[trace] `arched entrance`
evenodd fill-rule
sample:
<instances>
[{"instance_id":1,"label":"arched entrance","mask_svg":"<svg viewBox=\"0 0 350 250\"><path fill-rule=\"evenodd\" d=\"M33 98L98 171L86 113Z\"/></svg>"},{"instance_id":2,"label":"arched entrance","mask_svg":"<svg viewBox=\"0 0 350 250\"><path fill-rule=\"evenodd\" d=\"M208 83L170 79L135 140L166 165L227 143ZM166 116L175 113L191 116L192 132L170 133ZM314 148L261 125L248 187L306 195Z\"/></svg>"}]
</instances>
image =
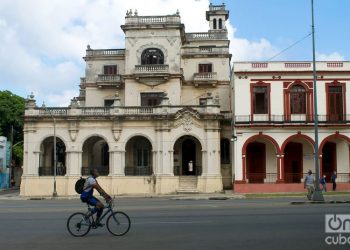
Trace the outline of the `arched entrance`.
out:
<instances>
[{"instance_id":1,"label":"arched entrance","mask_svg":"<svg viewBox=\"0 0 350 250\"><path fill-rule=\"evenodd\" d=\"M309 137L305 135L301 134L291 136L286 139L281 148L281 150L284 154L283 160L284 176L284 181L287 183L298 183L302 182L305 173L309 170L315 171L314 162L314 153L313 140Z\"/></svg>"},{"instance_id":2,"label":"arched entrance","mask_svg":"<svg viewBox=\"0 0 350 250\"><path fill-rule=\"evenodd\" d=\"M54 137L52 136L47 138L41 143L40 150L40 157L39 176L50 176L54 175ZM56 158L57 162L56 171L56 175L60 175L62 176L66 174L66 147L64 143L60 138L56 137Z\"/></svg>"},{"instance_id":3,"label":"arched entrance","mask_svg":"<svg viewBox=\"0 0 350 250\"><path fill-rule=\"evenodd\" d=\"M91 169L97 169L101 176L107 176L109 173L109 147L106 141L102 137L96 136L92 136L85 141L83 145L82 160L82 175L89 175Z\"/></svg>"},{"instance_id":4,"label":"arched entrance","mask_svg":"<svg viewBox=\"0 0 350 250\"><path fill-rule=\"evenodd\" d=\"M326 179L328 183L332 174L332 172L337 170L337 148L336 143L330 142L326 142L323 147L322 152L322 175L326 175Z\"/></svg>"},{"instance_id":5,"label":"arched entrance","mask_svg":"<svg viewBox=\"0 0 350 250\"><path fill-rule=\"evenodd\" d=\"M264 179L266 178L266 146L264 143L258 142L253 142L248 144L247 149L246 155L247 169L247 178L250 184L251 183L264 183Z\"/></svg>"},{"instance_id":6,"label":"arched entrance","mask_svg":"<svg viewBox=\"0 0 350 250\"><path fill-rule=\"evenodd\" d=\"M322 153L321 164L321 171L322 175L326 175L326 179L329 183L333 171L337 171L338 179L337 177L338 182L349 182L349 171L350 173L349 165L350 151L349 147L350 143L350 138L344 135L338 134L334 134L325 138L320 145L320 153Z\"/></svg>"},{"instance_id":7,"label":"arched entrance","mask_svg":"<svg viewBox=\"0 0 350 250\"><path fill-rule=\"evenodd\" d=\"M300 182L303 177L303 145L302 143L294 142L288 142L285 148L284 153L285 154L284 159L285 181L287 183L300 183Z\"/></svg>"},{"instance_id":8,"label":"arched entrance","mask_svg":"<svg viewBox=\"0 0 350 250\"><path fill-rule=\"evenodd\" d=\"M135 136L128 141L126 145L125 175L140 176L145 176L153 174L152 163L152 146L149 140L142 136Z\"/></svg>"},{"instance_id":9,"label":"arched entrance","mask_svg":"<svg viewBox=\"0 0 350 250\"><path fill-rule=\"evenodd\" d=\"M174 175L201 175L202 171L202 147L199 141L195 137L191 136L182 136L175 142L174 147Z\"/></svg>"},{"instance_id":10,"label":"arched entrance","mask_svg":"<svg viewBox=\"0 0 350 250\"><path fill-rule=\"evenodd\" d=\"M242 148L243 180L247 180L249 184L250 183L272 183L276 182L279 178L279 162L277 156L279 153L279 147L276 141L271 137L263 134L259 134L251 137L245 142Z\"/></svg>"}]
</instances>

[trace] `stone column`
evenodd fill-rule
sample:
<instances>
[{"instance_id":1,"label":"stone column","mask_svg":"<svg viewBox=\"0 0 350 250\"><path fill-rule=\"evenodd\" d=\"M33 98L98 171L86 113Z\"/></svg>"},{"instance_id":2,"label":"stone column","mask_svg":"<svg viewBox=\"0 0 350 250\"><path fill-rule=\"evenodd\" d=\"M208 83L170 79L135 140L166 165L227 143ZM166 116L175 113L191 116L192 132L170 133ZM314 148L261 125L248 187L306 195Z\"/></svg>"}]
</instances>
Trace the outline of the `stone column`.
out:
<instances>
[{"instance_id":1,"label":"stone column","mask_svg":"<svg viewBox=\"0 0 350 250\"><path fill-rule=\"evenodd\" d=\"M112 150L114 151L110 151L110 176L125 176L125 151L123 150Z\"/></svg>"},{"instance_id":2,"label":"stone column","mask_svg":"<svg viewBox=\"0 0 350 250\"><path fill-rule=\"evenodd\" d=\"M82 151L80 150L70 150L65 152L67 157L66 160L66 175L69 176L81 176L81 175Z\"/></svg>"}]
</instances>

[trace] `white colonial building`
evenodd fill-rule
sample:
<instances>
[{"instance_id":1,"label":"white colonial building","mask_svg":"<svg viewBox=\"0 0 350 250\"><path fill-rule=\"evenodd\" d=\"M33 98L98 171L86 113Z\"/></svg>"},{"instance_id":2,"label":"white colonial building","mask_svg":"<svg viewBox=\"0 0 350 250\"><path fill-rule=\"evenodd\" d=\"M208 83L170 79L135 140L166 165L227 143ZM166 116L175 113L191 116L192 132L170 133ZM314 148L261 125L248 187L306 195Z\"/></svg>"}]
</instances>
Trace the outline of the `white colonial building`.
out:
<instances>
[{"instance_id":1,"label":"white colonial building","mask_svg":"<svg viewBox=\"0 0 350 250\"><path fill-rule=\"evenodd\" d=\"M81 78L79 97L73 99L70 106L65 108L47 107L38 107L33 95L28 97L25 114L24 141L24 170L21 187L21 196L50 196L53 191L54 157L53 153L54 129L57 140L57 195L75 195L74 185L79 176L86 176L91 168L98 168L102 176L98 179L100 183L111 195L132 194L166 194L180 192L219 192L226 188L232 188L232 178L230 151L231 125L229 120L231 110L230 93L230 61L229 42L225 24L229 14L224 5L209 5L209 10L205 13L209 28L208 32L194 33L187 33L178 13L164 16L140 16L136 13L126 12L125 23L121 27L125 34L125 48L117 49L93 49L88 45L84 59L86 63L85 76Z\"/></svg>"},{"instance_id":2,"label":"white colonial building","mask_svg":"<svg viewBox=\"0 0 350 250\"><path fill-rule=\"evenodd\" d=\"M234 75L232 79L232 86L234 86L234 134L238 137L234 147L235 185L235 192L246 192L303 191L302 183L305 174L310 168L315 173L314 158L314 108L312 63L308 62L243 62L234 64ZM350 110L349 98L350 76L350 62L316 62L319 132L319 154L321 174L327 176L328 183L333 170L338 172L338 189L350 189L349 181L350 171L349 165L350 121L350 116L347 111Z\"/></svg>"}]
</instances>

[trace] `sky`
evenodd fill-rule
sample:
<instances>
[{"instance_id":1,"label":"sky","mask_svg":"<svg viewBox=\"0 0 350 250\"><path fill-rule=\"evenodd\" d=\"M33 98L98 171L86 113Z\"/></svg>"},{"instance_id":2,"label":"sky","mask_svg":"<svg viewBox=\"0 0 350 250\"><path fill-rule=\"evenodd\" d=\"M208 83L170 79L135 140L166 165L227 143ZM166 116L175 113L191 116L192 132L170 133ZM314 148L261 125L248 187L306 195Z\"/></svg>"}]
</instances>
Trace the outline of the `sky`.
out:
<instances>
[{"instance_id":1,"label":"sky","mask_svg":"<svg viewBox=\"0 0 350 250\"><path fill-rule=\"evenodd\" d=\"M230 15L227 25L230 41L230 51L233 55L232 61L242 61L291 60L311 60L311 37L303 38L311 33L311 13L310 0L186 0L22 0L0 0L0 90L8 90L25 98L33 91L39 107L44 101L47 106L67 106L74 96L78 96L80 77L84 77L85 65L83 58L88 43L93 49L124 48L124 34L120 27L124 22L125 14L128 9L137 9L139 15L161 15L174 14L178 9L187 32L202 32L208 30L208 23L205 19L205 13L210 3L217 4L225 3ZM348 12L350 5L350 0L315 0L316 49L317 59L331 61L350 60L349 32L350 16ZM301 39L303 40L281 54L279 53Z\"/></svg>"}]
</instances>

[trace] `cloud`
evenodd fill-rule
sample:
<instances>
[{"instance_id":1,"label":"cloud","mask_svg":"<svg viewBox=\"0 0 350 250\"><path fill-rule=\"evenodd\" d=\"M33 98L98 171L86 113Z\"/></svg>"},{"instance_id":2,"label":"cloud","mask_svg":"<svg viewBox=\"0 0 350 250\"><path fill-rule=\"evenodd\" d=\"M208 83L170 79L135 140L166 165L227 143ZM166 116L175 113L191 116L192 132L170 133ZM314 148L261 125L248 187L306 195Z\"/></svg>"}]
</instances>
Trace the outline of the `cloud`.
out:
<instances>
[{"instance_id":1,"label":"cloud","mask_svg":"<svg viewBox=\"0 0 350 250\"><path fill-rule=\"evenodd\" d=\"M316 59L320 61L344 61L344 56L337 52L334 52L329 54L325 54L317 52L316 53Z\"/></svg>"},{"instance_id":2,"label":"cloud","mask_svg":"<svg viewBox=\"0 0 350 250\"><path fill-rule=\"evenodd\" d=\"M0 64L0 89L8 89L20 95L25 96L32 91L36 94L38 104L44 100L49 105L67 105L72 97L78 94L80 76L84 76L84 69L85 65L82 59L85 53L86 44L90 44L93 49L104 48L125 48L124 34L120 27L124 22L125 14L128 9L137 9L139 15L161 15L174 14L178 9L181 16L181 21L185 24L186 32L199 32L208 30L209 25L205 18L205 13L209 5L209 0L154 0L150 1L138 0L129 1L117 0L49 0L0 0L0 53L1 57ZM236 28L228 21L227 26L231 41L230 48L234 60L264 60L276 53L277 49L268 40L263 38L253 41L235 36Z\"/></svg>"}]
</instances>

